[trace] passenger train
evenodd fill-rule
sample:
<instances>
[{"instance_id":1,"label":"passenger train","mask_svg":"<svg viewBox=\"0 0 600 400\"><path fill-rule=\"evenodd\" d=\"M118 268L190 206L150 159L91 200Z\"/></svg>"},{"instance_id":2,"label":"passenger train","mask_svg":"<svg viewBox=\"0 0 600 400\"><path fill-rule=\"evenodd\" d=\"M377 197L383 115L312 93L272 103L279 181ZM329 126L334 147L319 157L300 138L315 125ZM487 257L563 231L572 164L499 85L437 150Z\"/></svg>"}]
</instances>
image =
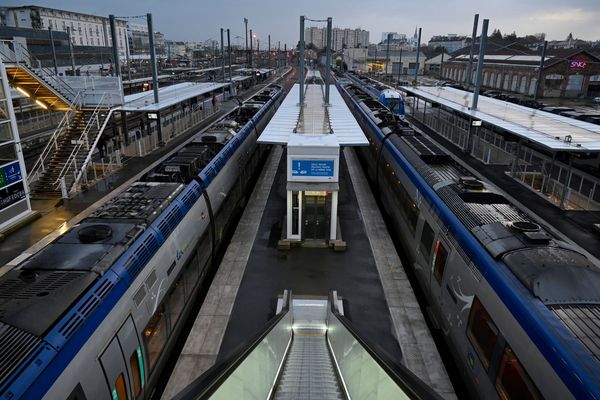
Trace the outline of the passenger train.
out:
<instances>
[{"instance_id":1,"label":"passenger train","mask_svg":"<svg viewBox=\"0 0 600 400\"><path fill-rule=\"evenodd\" d=\"M400 92L370 79L356 74L350 71L346 76L359 85L362 89L366 91L374 97L379 99L379 102L400 118L404 120L405 114L405 104L404 99Z\"/></svg>"},{"instance_id":2,"label":"passenger train","mask_svg":"<svg viewBox=\"0 0 600 400\"><path fill-rule=\"evenodd\" d=\"M0 398L5 399L110 399L117 400L149 398L199 290L228 229L232 227L232 216L242 204L267 149L256 144L256 139L281 102L283 89L278 86L269 86L190 141L177 152L40 251L0 277Z\"/></svg>"},{"instance_id":3,"label":"passenger train","mask_svg":"<svg viewBox=\"0 0 600 400\"><path fill-rule=\"evenodd\" d=\"M600 399L600 269L577 248L559 239L548 229L536 223L494 186L464 168L451 156L426 137L413 130L408 123L400 120L354 80L337 81L344 97L370 141L370 146L357 150L407 257L428 303L427 309L434 323L441 331L457 363L466 386L474 398L491 399Z\"/></svg>"}]
</instances>

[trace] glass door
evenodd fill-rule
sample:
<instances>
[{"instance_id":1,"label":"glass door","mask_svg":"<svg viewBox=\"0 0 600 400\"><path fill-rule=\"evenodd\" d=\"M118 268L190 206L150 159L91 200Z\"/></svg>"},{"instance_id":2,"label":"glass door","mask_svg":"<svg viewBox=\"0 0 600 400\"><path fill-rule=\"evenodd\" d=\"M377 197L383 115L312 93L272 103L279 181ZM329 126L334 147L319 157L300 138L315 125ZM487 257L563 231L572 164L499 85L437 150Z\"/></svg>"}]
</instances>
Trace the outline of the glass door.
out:
<instances>
[{"instance_id":1,"label":"glass door","mask_svg":"<svg viewBox=\"0 0 600 400\"><path fill-rule=\"evenodd\" d=\"M303 208L303 239L325 239L327 235L327 196L326 192L305 192Z\"/></svg>"}]
</instances>

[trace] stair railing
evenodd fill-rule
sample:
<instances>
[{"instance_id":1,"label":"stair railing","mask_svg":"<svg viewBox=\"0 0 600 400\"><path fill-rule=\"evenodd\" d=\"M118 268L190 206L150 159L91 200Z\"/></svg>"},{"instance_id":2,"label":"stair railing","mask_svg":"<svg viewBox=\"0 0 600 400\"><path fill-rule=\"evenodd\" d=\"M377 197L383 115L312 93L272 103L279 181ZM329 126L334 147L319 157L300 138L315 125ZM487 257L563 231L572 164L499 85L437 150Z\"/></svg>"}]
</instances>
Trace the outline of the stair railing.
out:
<instances>
[{"instance_id":1,"label":"stair railing","mask_svg":"<svg viewBox=\"0 0 600 400\"><path fill-rule=\"evenodd\" d=\"M4 40L0 42L0 52L3 62L8 63L14 63L26 68L50 85L71 104L79 93L57 76L54 70L42 66L41 60L32 53L24 46L20 42Z\"/></svg>"},{"instance_id":2,"label":"stair railing","mask_svg":"<svg viewBox=\"0 0 600 400\"><path fill-rule=\"evenodd\" d=\"M65 181L68 181L67 177L68 173L73 175L73 180L70 186L69 192L72 192L80 180L87 166L91 159L93 151L96 147L101 136L108 122L113 111L112 109L108 110L110 104L108 96L103 95L95 108L76 144L61 171L55 183L57 189L59 190L61 178L65 178ZM77 158L82 150L87 151L87 155L83 163L78 165ZM89 135L95 125L97 132L91 143ZM101 125L99 117L102 111L108 111Z\"/></svg>"},{"instance_id":3,"label":"stair railing","mask_svg":"<svg viewBox=\"0 0 600 400\"><path fill-rule=\"evenodd\" d=\"M28 174L28 184L30 185L38 180L45 171L46 171L47 161L58 147L58 141L61 137L68 129L75 113L81 106L81 97L78 93L73 102L74 108L68 110L64 113L63 117L47 143L47 144L39 157L33 167Z\"/></svg>"}]
</instances>

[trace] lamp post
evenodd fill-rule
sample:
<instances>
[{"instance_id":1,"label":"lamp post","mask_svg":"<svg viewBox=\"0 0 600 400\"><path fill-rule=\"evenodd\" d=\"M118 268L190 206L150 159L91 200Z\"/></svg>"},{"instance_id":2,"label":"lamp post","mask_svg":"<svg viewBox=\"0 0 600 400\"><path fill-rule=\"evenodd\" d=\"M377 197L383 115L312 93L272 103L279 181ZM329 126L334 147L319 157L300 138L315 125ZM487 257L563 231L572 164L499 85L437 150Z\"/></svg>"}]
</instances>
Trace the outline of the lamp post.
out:
<instances>
[{"instance_id":1,"label":"lamp post","mask_svg":"<svg viewBox=\"0 0 600 400\"><path fill-rule=\"evenodd\" d=\"M253 36L252 29L250 29L250 45L249 60L249 64L251 69L253 66L253 59L252 55L253 49Z\"/></svg>"},{"instance_id":2,"label":"lamp post","mask_svg":"<svg viewBox=\"0 0 600 400\"><path fill-rule=\"evenodd\" d=\"M246 18L244 18L245 28L245 43L246 61L247 65L249 64L248 53L248 19Z\"/></svg>"}]
</instances>

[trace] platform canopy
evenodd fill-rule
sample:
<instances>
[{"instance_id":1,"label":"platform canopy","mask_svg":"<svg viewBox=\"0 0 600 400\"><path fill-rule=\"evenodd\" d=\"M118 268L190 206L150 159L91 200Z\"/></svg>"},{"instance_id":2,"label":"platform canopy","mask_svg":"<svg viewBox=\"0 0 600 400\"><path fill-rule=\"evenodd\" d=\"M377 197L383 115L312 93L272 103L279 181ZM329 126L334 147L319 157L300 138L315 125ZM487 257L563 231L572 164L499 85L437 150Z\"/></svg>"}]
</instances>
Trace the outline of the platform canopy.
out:
<instances>
[{"instance_id":1,"label":"platform canopy","mask_svg":"<svg viewBox=\"0 0 600 400\"><path fill-rule=\"evenodd\" d=\"M126 96L124 104L118 110L130 112L155 112L175 105L189 99L220 90L229 83L185 82L165 87L159 89L159 103L154 103L153 91L147 91Z\"/></svg>"},{"instance_id":2,"label":"platform canopy","mask_svg":"<svg viewBox=\"0 0 600 400\"><path fill-rule=\"evenodd\" d=\"M338 90L333 84L330 88L330 105L325 108L322 92L323 88L316 84L306 86L304 108L301 114L301 108L299 104L299 96L300 84L295 84L257 141L264 144L288 144L291 135L297 134L314 135L324 135L331 134L335 136L340 146L367 146L369 143L358 123L341 96Z\"/></svg>"},{"instance_id":3,"label":"platform canopy","mask_svg":"<svg viewBox=\"0 0 600 400\"><path fill-rule=\"evenodd\" d=\"M477 110L471 110L472 99L473 93L449 87L436 87L419 86L415 87L402 87L403 90L429 102L438 104L494 126L553 151L582 152L600 152L600 126L590 123L519 105L484 96L479 97Z\"/></svg>"}]
</instances>

